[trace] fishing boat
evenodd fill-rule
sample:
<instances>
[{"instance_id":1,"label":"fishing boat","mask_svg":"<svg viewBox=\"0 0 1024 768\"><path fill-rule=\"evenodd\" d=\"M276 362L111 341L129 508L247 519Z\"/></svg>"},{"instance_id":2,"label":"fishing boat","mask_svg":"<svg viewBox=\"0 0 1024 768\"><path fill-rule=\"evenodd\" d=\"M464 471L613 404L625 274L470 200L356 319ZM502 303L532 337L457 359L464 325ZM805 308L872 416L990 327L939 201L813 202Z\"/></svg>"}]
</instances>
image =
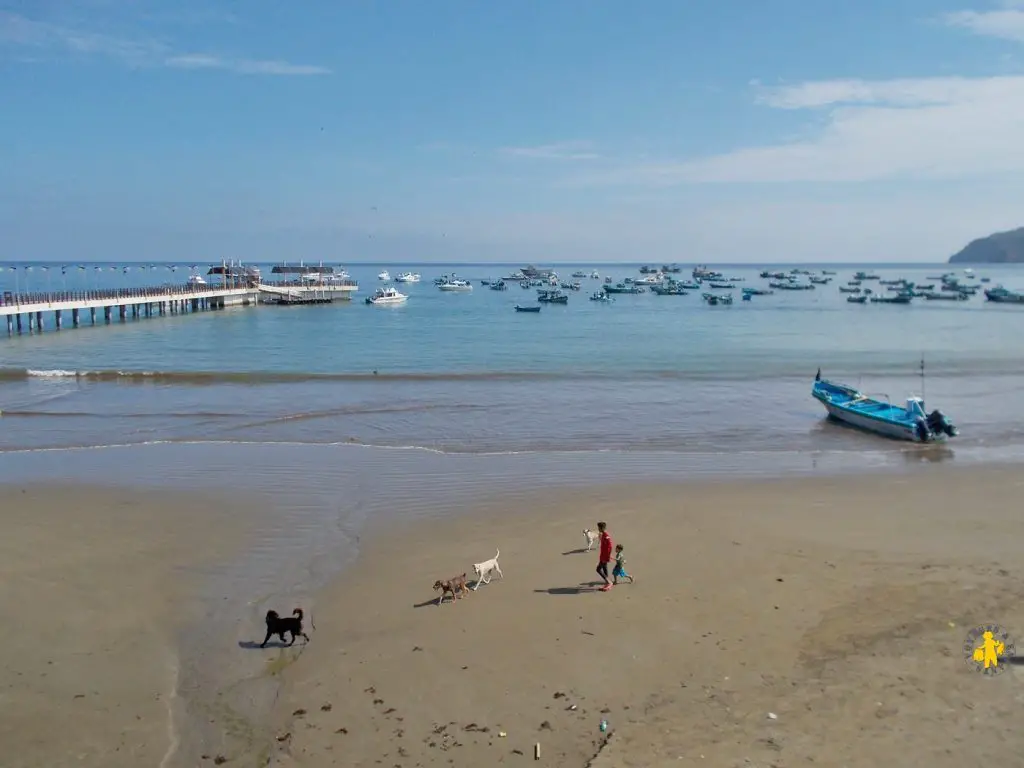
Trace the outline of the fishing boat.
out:
<instances>
[{"instance_id":1,"label":"fishing boat","mask_svg":"<svg viewBox=\"0 0 1024 768\"><path fill-rule=\"evenodd\" d=\"M413 283L420 282L421 278L421 275L417 273L406 272L395 277L395 282L404 283Z\"/></svg>"},{"instance_id":2,"label":"fishing boat","mask_svg":"<svg viewBox=\"0 0 1024 768\"><path fill-rule=\"evenodd\" d=\"M567 304L568 300L568 296L559 289L552 289L538 292L537 301L544 303Z\"/></svg>"},{"instance_id":3,"label":"fishing boat","mask_svg":"<svg viewBox=\"0 0 1024 768\"><path fill-rule=\"evenodd\" d=\"M589 298L589 300L594 301L606 303L610 303L614 302L614 298L610 296L602 291L595 291Z\"/></svg>"},{"instance_id":4,"label":"fishing boat","mask_svg":"<svg viewBox=\"0 0 1024 768\"><path fill-rule=\"evenodd\" d=\"M507 290L507 284L503 280L499 280L494 282L489 285L490 290L497 291L503 291Z\"/></svg>"},{"instance_id":5,"label":"fishing boat","mask_svg":"<svg viewBox=\"0 0 1024 768\"><path fill-rule=\"evenodd\" d=\"M639 294L645 290L637 285L623 283L619 283L615 285L605 285L604 290L610 294Z\"/></svg>"},{"instance_id":6,"label":"fishing boat","mask_svg":"<svg viewBox=\"0 0 1024 768\"><path fill-rule=\"evenodd\" d=\"M867 303L868 297L867 295L851 295L846 298L847 303L852 303L863 304Z\"/></svg>"},{"instance_id":7,"label":"fishing boat","mask_svg":"<svg viewBox=\"0 0 1024 768\"><path fill-rule=\"evenodd\" d=\"M388 286L376 289L373 295L366 297L365 303L371 305L394 305L401 304L407 301L408 296L400 293L393 287Z\"/></svg>"},{"instance_id":8,"label":"fishing boat","mask_svg":"<svg viewBox=\"0 0 1024 768\"><path fill-rule=\"evenodd\" d=\"M515 308L515 312L538 313L542 310L540 305L532 306L523 306L516 303Z\"/></svg>"},{"instance_id":9,"label":"fishing boat","mask_svg":"<svg viewBox=\"0 0 1024 768\"><path fill-rule=\"evenodd\" d=\"M852 286L840 286L839 291L843 293L847 293L856 294L860 293L862 289L860 287Z\"/></svg>"},{"instance_id":10,"label":"fishing boat","mask_svg":"<svg viewBox=\"0 0 1024 768\"><path fill-rule=\"evenodd\" d=\"M869 300L873 303L909 305L913 298L911 294L907 293L900 293L893 296L872 295Z\"/></svg>"},{"instance_id":11,"label":"fishing boat","mask_svg":"<svg viewBox=\"0 0 1024 768\"><path fill-rule=\"evenodd\" d=\"M768 295L773 295L774 291L770 289L756 288L743 288L742 290L743 294L748 295L755 295L759 296Z\"/></svg>"},{"instance_id":12,"label":"fishing boat","mask_svg":"<svg viewBox=\"0 0 1024 768\"><path fill-rule=\"evenodd\" d=\"M736 287L734 284L727 282L715 282L710 282L710 288L718 290L732 290Z\"/></svg>"},{"instance_id":13,"label":"fishing boat","mask_svg":"<svg viewBox=\"0 0 1024 768\"><path fill-rule=\"evenodd\" d=\"M684 290L680 284L672 282L659 285L651 285L651 291L657 295L669 295L684 296L689 294Z\"/></svg>"},{"instance_id":14,"label":"fishing boat","mask_svg":"<svg viewBox=\"0 0 1024 768\"><path fill-rule=\"evenodd\" d=\"M933 300L960 301L969 300L971 294L963 293L958 291L952 292L945 292L926 291L923 295L926 300Z\"/></svg>"},{"instance_id":15,"label":"fishing boat","mask_svg":"<svg viewBox=\"0 0 1024 768\"><path fill-rule=\"evenodd\" d=\"M577 271L572 273L571 277L574 278L579 279L588 277L586 273L582 271Z\"/></svg>"},{"instance_id":16,"label":"fishing boat","mask_svg":"<svg viewBox=\"0 0 1024 768\"><path fill-rule=\"evenodd\" d=\"M730 294L723 294L717 295L709 293L705 293L701 296L707 304L711 306L722 305L731 305L733 302L733 296Z\"/></svg>"},{"instance_id":17,"label":"fishing boat","mask_svg":"<svg viewBox=\"0 0 1024 768\"><path fill-rule=\"evenodd\" d=\"M926 415L923 398L911 396L907 398L905 407L900 406L862 394L855 388L823 379L819 368L812 387L812 396L822 404L831 418L869 432L893 438L919 442L930 442L956 436L959 430L937 409ZM924 370L922 361L922 383L924 376Z\"/></svg>"},{"instance_id":18,"label":"fishing boat","mask_svg":"<svg viewBox=\"0 0 1024 768\"><path fill-rule=\"evenodd\" d=\"M1024 303L1024 294L1014 291L1009 290L1001 286L990 289L986 289L984 292L987 300L998 303Z\"/></svg>"}]
</instances>

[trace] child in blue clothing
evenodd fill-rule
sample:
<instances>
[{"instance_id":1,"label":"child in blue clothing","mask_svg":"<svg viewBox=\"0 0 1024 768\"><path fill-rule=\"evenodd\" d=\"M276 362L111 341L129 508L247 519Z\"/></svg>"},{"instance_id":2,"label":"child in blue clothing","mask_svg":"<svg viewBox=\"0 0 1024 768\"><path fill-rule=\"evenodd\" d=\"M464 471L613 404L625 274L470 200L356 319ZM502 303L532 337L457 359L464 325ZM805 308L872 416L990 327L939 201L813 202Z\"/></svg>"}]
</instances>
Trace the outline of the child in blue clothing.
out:
<instances>
[{"instance_id":1,"label":"child in blue clothing","mask_svg":"<svg viewBox=\"0 0 1024 768\"><path fill-rule=\"evenodd\" d=\"M631 584L635 580L624 568L625 562L625 558L623 553L624 547L620 544L615 546L615 564L612 575L613 577L613 584L617 584L619 578L627 578Z\"/></svg>"}]
</instances>

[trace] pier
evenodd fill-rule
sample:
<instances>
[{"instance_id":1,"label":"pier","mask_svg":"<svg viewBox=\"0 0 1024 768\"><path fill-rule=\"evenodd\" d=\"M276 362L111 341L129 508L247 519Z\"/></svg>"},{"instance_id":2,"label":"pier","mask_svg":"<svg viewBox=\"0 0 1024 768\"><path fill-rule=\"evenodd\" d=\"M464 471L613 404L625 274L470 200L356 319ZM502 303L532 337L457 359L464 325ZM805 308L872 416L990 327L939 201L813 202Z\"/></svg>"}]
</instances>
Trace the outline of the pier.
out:
<instances>
[{"instance_id":1,"label":"pier","mask_svg":"<svg viewBox=\"0 0 1024 768\"><path fill-rule=\"evenodd\" d=\"M68 315L74 328L85 322L96 325L98 312L102 323L110 324L115 316L122 323L129 317L136 318L219 309L229 306L248 306L257 304L259 288L252 286L236 286L189 284L141 288L130 288L27 293L4 292L0 297L0 316L6 317L7 334L20 333L26 330L40 332L45 329L45 316L52 315L52 328L60 331Z\"/></svg>"}]
</instances>

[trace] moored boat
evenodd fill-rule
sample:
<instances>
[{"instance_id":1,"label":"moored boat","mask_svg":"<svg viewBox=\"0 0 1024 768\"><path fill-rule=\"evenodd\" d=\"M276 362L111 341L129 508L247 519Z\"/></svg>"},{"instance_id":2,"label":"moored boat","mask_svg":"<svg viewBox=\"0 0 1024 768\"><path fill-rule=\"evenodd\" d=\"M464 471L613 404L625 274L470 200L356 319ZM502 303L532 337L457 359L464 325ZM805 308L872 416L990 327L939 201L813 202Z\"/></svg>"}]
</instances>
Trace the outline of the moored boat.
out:
<instances>
[{"instance_id":1,"label":"moored boat","mask_svg":"<svg viewBox=\"0 0 1024 768\"><path fill-rule=\"evenodd\" d=\"M546 303L567 304L568 300L568 296L559 289L551 289L547 290L539 291L537 299L538 302Z\"/></svg>"},{"instance_id":2,"label":"moored boat","mask_svg":"<svg viewBox=\"0 0 1024 768\"><path fill-rule=\"evenodd\" d=\"M848 303L866 304L868 299L868 295L852 295L845 298Z\"/></svg>"},{"instance_id":3,"label":"moored boat","mask_svg":"<svg viewBox=\"0 0 1024 768\"><path fill-rule=\"evenodd\" d=\"M717 295L709 293L703 293L702 297L707 304L711 306L722 305L731 305L733 302L733 296L730 294L723 294Z\"/></svg>"},{"instance_id":4,"label":"moored boat","mask_svg":"<svg viewBox=\"0 0 1024 768\"><path fill-rule=\"evenodd\" d=\"M421 275L417 273L406 272L395 277L395 282L404 283L411 283L420 282L421 278Z\"/></svg>"},{"instance_id":5,"label":"moored boat","mask_svg":"<svg viewBox=\"0 0 1024 768\"><path fill-rule=\"evenodd\" d=\"M465 280L456 279L452 279L448 281L438 285L438 287L441 291L452 292L467 292L472 290L472 284Z\"/></svg>"},{"instance_id":6,"label":"moored boat","mask_svg":"<svg viewBox=\"0 0 1024 768\"><path fill-rule=\"evenodd\" d=\"M913 296L909 293L900 293L893 296L886 296L875 294L870 297L871 303L898 304L907 305L911 303Z\"/></svg>"},{"instance_id":7,"label":"moored boat","mask_svg":"<svg viewBox=\"0 0 1024 768\"><path fill-rule=\"evenodd\" d=\"M956 436L959 432L949 419L937 409L926 415L923 398L908 396L905 407L867 396L852 387L822 379L820 369L812 386L812 396L822 404L831 418L869 432L893 438L918 442L930 442Z\"/></svg>"},{"instance_id":8,"label":"moored boat","mask_svg":"<svg viewBox=\"0 0 1024 768\"><path fill-rule=\"evenodd\" d=\"M515 304L515 312L535 313L539 313L541 309L541 305L531 306L526 306Z\"/></svg>"},{"instance_id":9,"label":"moored boat","mask_svg":"<svg viewBox=\"0 0 1024 768\"><path fill-rule=\"evenodd\" d=\"M603 290L610 294L639 294L646 290L633 284L619 283L615 285L605 285Z\"/></svg>"},{"instance_id":10,"label":"moored boat","mask_svg":"<svg viewBox=\"0 0 1024 768\"><path fill-rule=\"evenodd\" d=\"M391 277L388 270L382 270L378 275L378 280L383 281L390 281Z\"/></svg>"},{"instance_id":11,"label":"moored boat","mask_svg":"<svg viewBox=\"0 0 1024 768\"><path fill-rule=\"evenodd\" d=\"M594 301L606 303L610 303L614 302L614 298L610 296L602 291L595 291L589 298L589 300Z\"/></svg>"},{"instance_id":12,"label":"moored boat","mask_svg":"<svg viewBox=\"0 0 1024 768\"><path fill-rule=\"evenodd\" d=\"M984 292L987 300L998 303L1024 303L1024 293L1009 290L1001 286L990 289L986 289Z\"/></svg>"},{"instance_id":13,"label":"moored boat","mask_svg":"<svg viewBox=\"0 0 1024 768\"><path fill-rule=\"evenodd\" d=\"M408 300L408 296L400 293L393 287L389 286L387 287L377 288L373 295L366 297L365 302L370 305L392 305L401 304Z\"/></svg>"}]
</instances>

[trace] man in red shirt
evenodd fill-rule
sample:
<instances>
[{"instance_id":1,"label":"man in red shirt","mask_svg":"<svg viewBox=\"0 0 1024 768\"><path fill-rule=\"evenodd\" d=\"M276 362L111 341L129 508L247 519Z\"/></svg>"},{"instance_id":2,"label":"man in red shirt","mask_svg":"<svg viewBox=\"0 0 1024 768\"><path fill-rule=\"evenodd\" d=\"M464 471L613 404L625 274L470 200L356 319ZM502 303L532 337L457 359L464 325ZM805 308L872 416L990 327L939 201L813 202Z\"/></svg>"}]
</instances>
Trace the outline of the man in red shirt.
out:
<instances>
[{"instance_id":1,"label":"man in red shirt","mask_svg":"<svg viewBox=\"0 0 1024 768\"><path fill-rule=\"evenodd\" d=\"M604 585L599 589L602 591L609 591L613 585L609 579L608 570L609 563L612 559L613 545L612 539L606 529L608 525L604 522L598 522L597 526L600 536L600 545L599 562L596 569L597 574L603 579Z\"/></svg>"}]
</instances>

